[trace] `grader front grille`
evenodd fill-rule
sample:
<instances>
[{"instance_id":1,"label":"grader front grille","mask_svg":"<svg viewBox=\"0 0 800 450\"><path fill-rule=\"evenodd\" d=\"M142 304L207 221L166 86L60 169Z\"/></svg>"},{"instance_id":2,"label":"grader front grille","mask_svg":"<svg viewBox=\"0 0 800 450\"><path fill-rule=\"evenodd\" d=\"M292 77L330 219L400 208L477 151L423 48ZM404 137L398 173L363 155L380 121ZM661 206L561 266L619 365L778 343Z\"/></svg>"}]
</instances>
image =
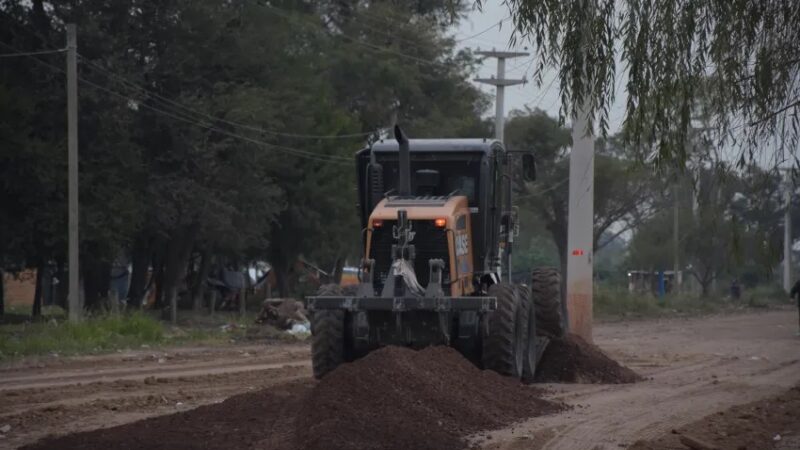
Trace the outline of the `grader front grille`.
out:
<instances>
[{"instance_id":1,"label":"grader front grille","mask_svg":"<svg viewBox=\"0 0 800 450\"><path fill-rule=\"evenodd\" d=\"M412 230L416 233L412 243L415 247L416 255L414 262L414 268L418 281L423 287L427 286L429 279L429 259L441 259L445 262L442 285L445 295L450 295L450 264L447 235L447 230L435 226L433 220L412 220ZM369 257L375 260L374 272L375 270L374 284L376 295L380 294L392 263L391 249L394 242L392 234L392 228L396 222L386 220L380 228L373 228L370 249Z\"/></svg>"}]
</instances>

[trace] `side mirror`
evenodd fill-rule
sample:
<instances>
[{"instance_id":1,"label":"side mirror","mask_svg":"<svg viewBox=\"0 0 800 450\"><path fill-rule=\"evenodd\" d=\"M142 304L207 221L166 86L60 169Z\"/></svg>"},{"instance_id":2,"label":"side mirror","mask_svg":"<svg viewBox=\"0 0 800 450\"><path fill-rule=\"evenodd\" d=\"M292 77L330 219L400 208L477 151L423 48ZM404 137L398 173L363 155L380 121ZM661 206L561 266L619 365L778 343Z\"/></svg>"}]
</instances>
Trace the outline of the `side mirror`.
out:
<instances>
[{"instance_id":1,"label":"side mirror","mask_svg":"<svg viewBox=\"0 0 800 450\"><path fill-rule=\"evenodd\" d=\"M534 156L530 152L522 155L522 161L523 179L526 181L536 181L536 165Z\"/></svg>"}]
</instances>

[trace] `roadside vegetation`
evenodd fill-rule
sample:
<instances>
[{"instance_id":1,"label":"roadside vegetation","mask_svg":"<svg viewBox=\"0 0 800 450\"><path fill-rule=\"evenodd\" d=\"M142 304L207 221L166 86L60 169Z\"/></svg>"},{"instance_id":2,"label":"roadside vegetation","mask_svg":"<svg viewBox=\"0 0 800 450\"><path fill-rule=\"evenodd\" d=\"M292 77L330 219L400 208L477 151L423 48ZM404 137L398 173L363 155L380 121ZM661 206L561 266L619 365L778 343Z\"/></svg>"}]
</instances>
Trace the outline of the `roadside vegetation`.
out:
<instances>
[{"instance_id":1,"label":"roadside vegetation","mask_svg":"<svg viewBox=\"0 0 800 450\"><path fill-rule=\"evenodd\" d=\"M757 287L744 290L739 299L734 299L728 296L712 295L703 296L698 293L686 293L668 294L662 298L646 293L631 293L626 289L613 286L597 286L594 297L594 315L596 319L613 321L624 319L690 316L731 312L755 308L765 309L784 306L790 306L792 303L787 294L778 286L757 286Z\"/></svg>"},{"instance_id":2,"label":"roadside vegetation","mask_svg":"<svg viewBox=\"0 0 800 450\"><path fill-rule=\"evenodd\" d=\"M285 339L294 337L276 331L259 329L264 327L253 325L253 314L242 317L237 314L218 314L212 317L187 315L177 326L172 326L151 313L139 311L124 314L102 313L88 317L78 323L66 322L63 310L56 307L44 310L42 319L34 321L19 321L15 323L7 323L0 327L0 361L27 356L47 355L58 356L104 353L118 350L187 345L221 345L251 339ZM9 317L15 317L13 310Z\"/></svg>"}]
</instances>

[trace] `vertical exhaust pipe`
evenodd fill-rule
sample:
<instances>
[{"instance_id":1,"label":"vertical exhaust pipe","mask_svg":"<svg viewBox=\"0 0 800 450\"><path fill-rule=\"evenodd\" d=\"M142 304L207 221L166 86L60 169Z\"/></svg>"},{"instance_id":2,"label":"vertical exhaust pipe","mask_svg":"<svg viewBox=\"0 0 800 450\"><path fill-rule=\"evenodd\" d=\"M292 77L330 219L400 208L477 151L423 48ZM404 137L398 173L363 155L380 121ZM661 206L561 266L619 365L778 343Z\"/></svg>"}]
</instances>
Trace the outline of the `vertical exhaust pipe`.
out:
<instances>
[{"instance_id":1,"label":"vertical exhaust pipe","mask_svg":"<svg viewBox=\"0 0 800 450\"><path fill-rule=\"evenodd\" d=\"M411 194L410 151L408 138L399 126L400 125L394 125L394 134L399 146L399 169L398 192L399 196L410 196Z\"/></svg>"}]
</instances>

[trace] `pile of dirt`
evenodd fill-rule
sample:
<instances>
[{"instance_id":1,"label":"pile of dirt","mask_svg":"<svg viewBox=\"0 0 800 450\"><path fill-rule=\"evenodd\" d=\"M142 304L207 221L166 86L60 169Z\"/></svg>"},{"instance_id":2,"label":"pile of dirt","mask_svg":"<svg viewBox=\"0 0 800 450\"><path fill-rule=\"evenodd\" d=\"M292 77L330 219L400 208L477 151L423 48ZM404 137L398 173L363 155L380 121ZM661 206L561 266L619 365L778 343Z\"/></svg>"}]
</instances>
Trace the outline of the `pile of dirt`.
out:
<instances>
[{"instance_id":1,"label":"pile of dirt","mask_svg":"<svg viewBox=\"0 0 800 450\"><path fill-rule=\"evenodd\" d=\"M523 418L556 412L565 407L540 398L541 391L491 372L477 369L454 350L446 347L432 347L420 351L389 347L372 353L360 360L340 367L317 383L307 380L232 397L218 404L202 406L191 411L148 419L116 427L42 440L28 449L57 449L67 450L107 448L122 449L240 449L245 448L299 450L395 449L400 448L450 450L463 449L467 444L463 436L482 430L504 427Z\"/></svg>"},{"instance_id":2,"label":"pile of dirt","mask_svg":"<svg viewBox=\"0 0 800 450\"><path fill-rule=\"evenodd\" d=\"M388 347L368 355L363 359L337 369L321 381L300 413L299 426L307 432L301 436L297 447L310 450L341 449L463 449L466 444L460 437L481 430L504 427L523 418L547 414L561 410L563 406L541 399L541 391L490 371L480 371L453 349L446 347L430 347L420 351L396 347Z\"/></svg>"},{"instance_id":3,"label":"pile of dirt","mask_svg":"<svg viewBox=\"0 0 800 450\"><path fill-rule=\"evenodd\" d=\"M569 334L564 337L552 339L546 349L537 368L536 377L536 382L587 383L615 384L632 383L641 380L641 377L630 369L621 365L607 356L597 347L588 343L579 336L573 334Z\"/></svg>"}]
</instances>

